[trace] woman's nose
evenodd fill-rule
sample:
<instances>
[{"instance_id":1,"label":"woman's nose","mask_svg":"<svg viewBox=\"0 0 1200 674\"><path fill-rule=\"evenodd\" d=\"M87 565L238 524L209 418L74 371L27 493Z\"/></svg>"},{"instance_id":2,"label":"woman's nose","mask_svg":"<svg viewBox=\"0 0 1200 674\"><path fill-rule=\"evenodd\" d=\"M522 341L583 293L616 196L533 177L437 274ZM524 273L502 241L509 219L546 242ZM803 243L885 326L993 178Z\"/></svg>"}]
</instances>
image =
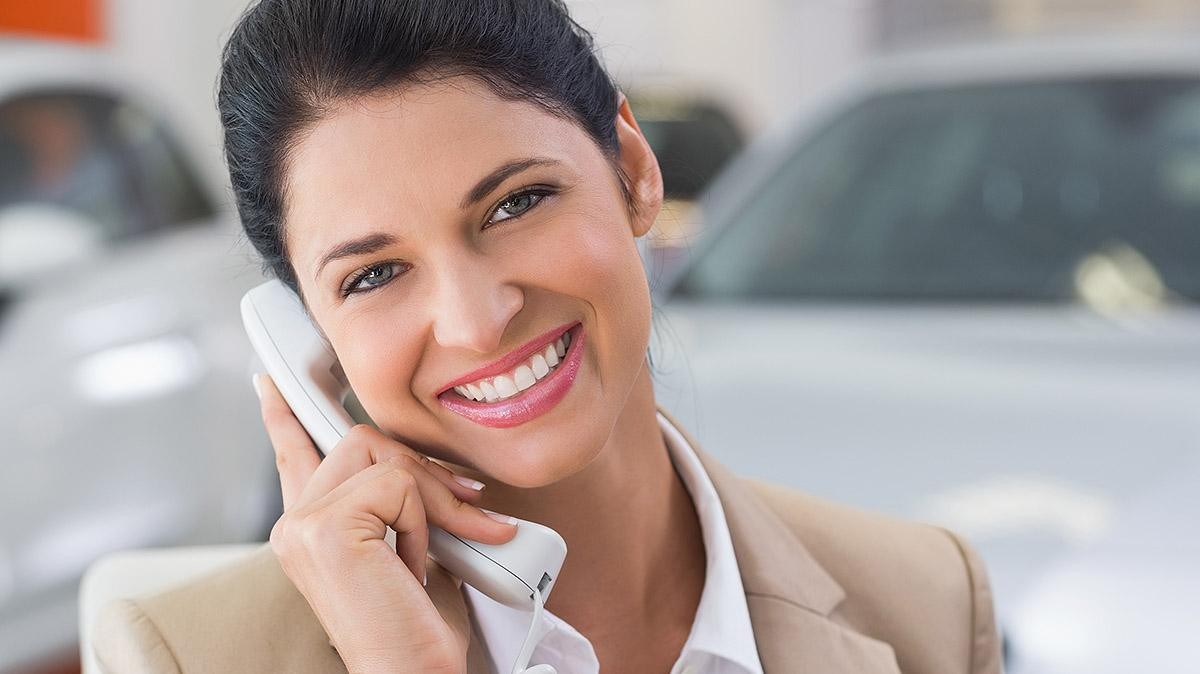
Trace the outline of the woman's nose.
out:
<instances>
[{"instance_id":1,"label":"woman's nose","mask_svg":"<svg viewBox=\"0 0 1200 674\"><path fill-rule=\"evenodd\" d=\"M523 308L524 294L520 288L497 278L485 265L477 260L472 264L448 266L439 274L437 298L433 306L434 338L443 347L460 347L483 353L492 353L499 347L509 322Z\"/></svg>"}]
</instances>

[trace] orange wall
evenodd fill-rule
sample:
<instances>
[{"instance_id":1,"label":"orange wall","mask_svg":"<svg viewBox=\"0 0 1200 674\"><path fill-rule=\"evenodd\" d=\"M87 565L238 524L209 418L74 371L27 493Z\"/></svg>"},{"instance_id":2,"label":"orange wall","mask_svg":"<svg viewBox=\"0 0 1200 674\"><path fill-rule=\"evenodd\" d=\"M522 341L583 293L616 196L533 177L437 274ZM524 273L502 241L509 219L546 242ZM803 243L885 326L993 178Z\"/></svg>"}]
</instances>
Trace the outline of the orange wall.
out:
<instances>
[{"instance_id":1,"label":"orange wall","mask_svg":"<svg viewBox=\"0 0 1200 674\"><path fill-rule=\"evenodd\" d=\"M103 38L102 13L104 0L0 0L0 33L58 37L90 42L100 42Z\"/></svg>"}]
</instances>

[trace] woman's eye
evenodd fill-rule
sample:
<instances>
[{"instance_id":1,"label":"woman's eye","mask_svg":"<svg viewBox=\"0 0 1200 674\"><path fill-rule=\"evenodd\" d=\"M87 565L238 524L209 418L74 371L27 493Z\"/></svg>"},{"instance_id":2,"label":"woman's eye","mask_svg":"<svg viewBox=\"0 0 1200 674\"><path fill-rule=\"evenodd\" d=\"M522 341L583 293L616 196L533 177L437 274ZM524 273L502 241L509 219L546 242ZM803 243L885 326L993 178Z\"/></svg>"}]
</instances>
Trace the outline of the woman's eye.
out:
<instances>
[{"instance_id":1,"label":"woman's eye","mask_svg":"<svg viewBox=\"0 0 1200 674\"><path fill-rule=\"evenodd\" d=\"M385 284L398 274L398 263L383 263L365 267L344 286L343 293L345 295L373 290Z\"/></svg>"},{"instance_id":2,"label":"woman's eye","mask_svg":"<svg viewBox=\"0 0 1200 674\"><path fill-rule=\"evenodd\" d=\"M516 217L536 206L548 193L547 191L537 191L531 190L514 195L505 199L494 212L488 224L492 224Z\"/></svg>"}]
</instances>

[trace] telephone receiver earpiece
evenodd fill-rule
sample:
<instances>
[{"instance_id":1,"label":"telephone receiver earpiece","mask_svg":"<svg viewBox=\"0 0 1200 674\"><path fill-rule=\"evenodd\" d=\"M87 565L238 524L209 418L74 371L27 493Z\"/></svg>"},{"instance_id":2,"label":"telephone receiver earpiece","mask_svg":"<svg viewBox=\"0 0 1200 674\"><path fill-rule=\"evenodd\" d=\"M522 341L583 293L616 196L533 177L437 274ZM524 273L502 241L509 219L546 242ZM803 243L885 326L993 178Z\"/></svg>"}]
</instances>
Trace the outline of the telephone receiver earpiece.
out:
<instances>
[{"instance_id":1,"label":"telephone receiver earpiece","mask_svg":"<svg viewBox=\"0 0 1200 674\"><path fill-rule=\"evenodd\" d=\"M249 290L241 300L241 312L247 335L263 366L323 456L331 452L355 423L371 423L352 393L337 358L310 319L298 296L276 279ZM518 609L535 611L535 621L560 572L566 553L566 543L558 533L544 525L517 519L517 535L506 544L490 545L464 539L435 526L429 526L429 554L452 574L499 603ZM554 669L544 664L525 669L532 647L524 648L513 671L529 674L554 674Z\"/></svg>"}]
</instances>

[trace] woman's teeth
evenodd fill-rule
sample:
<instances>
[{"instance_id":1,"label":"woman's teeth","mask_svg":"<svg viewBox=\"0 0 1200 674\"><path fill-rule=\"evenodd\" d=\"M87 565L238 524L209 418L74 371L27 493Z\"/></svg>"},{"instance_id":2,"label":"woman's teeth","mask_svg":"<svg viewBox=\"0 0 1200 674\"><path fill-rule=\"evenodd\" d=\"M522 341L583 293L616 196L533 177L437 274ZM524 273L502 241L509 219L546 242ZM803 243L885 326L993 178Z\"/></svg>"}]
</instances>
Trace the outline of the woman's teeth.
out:
<instances>
[{"instance_id":1,"label":"woman's teeth","mask_svg":"<svg viewBox=\"0 0 1200 674\"><path fill-rule=\"evenodd\" d=\"M508 373L484 379L466 385L454 386L453 391L468 399L490 403L511 397L527 389L556 369L564 356L570 343L570 333L565 334Z\"/></svg>"}]
</instances>

